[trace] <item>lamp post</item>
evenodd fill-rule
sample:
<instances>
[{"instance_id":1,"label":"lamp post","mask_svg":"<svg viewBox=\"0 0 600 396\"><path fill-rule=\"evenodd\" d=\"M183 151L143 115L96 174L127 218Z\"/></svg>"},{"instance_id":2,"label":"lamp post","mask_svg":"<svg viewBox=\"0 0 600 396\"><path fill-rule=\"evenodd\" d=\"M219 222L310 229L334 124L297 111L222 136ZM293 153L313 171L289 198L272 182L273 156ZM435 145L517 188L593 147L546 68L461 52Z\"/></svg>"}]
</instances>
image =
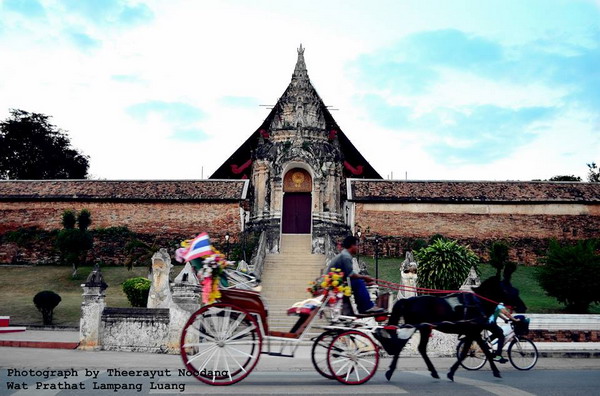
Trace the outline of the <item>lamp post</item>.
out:
<instances>
[{"instance_id":1,"label":"lamp post","mask_svg":"<svg viewBox=\"0 0 600 396\"><path fill-rule=\"evenodd\" d=\"M375 239L375 278L379 280L378 262L379 249L379 245L380 241L378 236L376 236Z\"/></svg>"},{"instance_id":2,"label":"lamp post","mask_svg":"<svg viewBox=\"0 0 600 396\"><path fill-rule=\"evenodd\" d=\"M360 269L360 240L362 233L359 227L356 233L357 239L357 262Z\"/></svg>"},{"instance_id":3,"label":"lamp post","mask_svg":"<svg viewBox=\"0 0 600 396\"><path fill-rule=\"evenodd\" d=\"M227 232L225 236L226 244L226 258L228 261L229 257L228 258L229 251L229 242L230 236L228 232Z\"/></svg>"}]
</instances>

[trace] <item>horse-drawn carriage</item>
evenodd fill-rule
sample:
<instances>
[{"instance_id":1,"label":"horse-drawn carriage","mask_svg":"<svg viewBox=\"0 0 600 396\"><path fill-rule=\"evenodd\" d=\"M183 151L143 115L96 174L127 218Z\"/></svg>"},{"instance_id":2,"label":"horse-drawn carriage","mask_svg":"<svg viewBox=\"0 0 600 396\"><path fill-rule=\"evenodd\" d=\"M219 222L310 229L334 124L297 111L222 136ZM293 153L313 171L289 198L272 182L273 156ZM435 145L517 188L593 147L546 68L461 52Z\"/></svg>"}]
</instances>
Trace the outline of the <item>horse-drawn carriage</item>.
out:
<instances>
[{"instance_id":1,"label":"horse-drawn carriage","mask_svg":"<svg viewBox=\"0 0 600 396\"><path fill-rule=\"evenodd\" d=\"M308 336L316 318L323 315L330 316L330 325L314 340L311 351L311 358L316 370L326 378L335 379L346 384L360 384L369 380L378 369L380 345L372 334L382 326L375 323L387 321L387 315L355 315L351 316L334 314L326 296L313 300L303 308L298 309L298 320L289 332L274 331L269 329L267 308L258 292L231 288L222 290L220 301L203 307L194 313L185 325L182 333L180 350L186 368L200 381L213 385L229 385L244 379L253 370L262 354L293 357L301 343L310 340ZM373 317L374 321L365 322L367 317Z\"/></svg>"},{"instance_id":2,"label":"horse-drawn carriage","mask_svg":"<svg viewBox=\"0 0 600 396\"><path fill-rule=\"evenodd\" d=\"M392 365L385 375L389 380L394 369L401 350L415 330L421 331L421 341L419 349L432 375L439 378L426 353L427 340L433 328L452 333L464 333L476 342L482 329L472 322L453 322L441 321L436 324L423 322L411 323L409 316L405 316L405 325L388 324L388 314L359 315L352 311L345 315L341 315L338 308L332 308L327 295L309 301L305 306L296 309L299 319L288 333L269 330L268 311L259 292L231 288L221 289L221 296L217 302L204 306L191 315L182 332L180 351L187 370L199 380L209 385L229 385L240 381L249 375L256 366L261 355L293 357L301 343L312 340L311 358L316 371L326 378L335 379L344 384L361 384L367 382L377 372L382 348L393 357ZM329 324L322 327L323 332L315 338L309 339L309 333L315 326L315 319L321 316L329 317ZM413 302L423 302L430 303L437 296L412 297ZM489 354L489 350L485 350L495 376L500 375ZM393 309L392 318L402 314L399 310L405 308L405 304L397 304L398 310ZM460 357L447 376L452 379L460 361Z\"/></svg>"}]
</instances>

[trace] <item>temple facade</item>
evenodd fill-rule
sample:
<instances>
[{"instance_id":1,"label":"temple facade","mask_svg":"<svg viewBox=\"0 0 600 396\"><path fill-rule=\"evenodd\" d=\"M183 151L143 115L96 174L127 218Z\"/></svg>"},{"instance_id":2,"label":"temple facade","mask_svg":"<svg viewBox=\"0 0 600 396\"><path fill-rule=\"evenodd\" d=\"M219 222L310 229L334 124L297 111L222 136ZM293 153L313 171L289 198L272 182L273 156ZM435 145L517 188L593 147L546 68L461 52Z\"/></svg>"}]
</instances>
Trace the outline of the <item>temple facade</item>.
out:
<instances>
[{"instance_id":1,"label":"temple facade","mask_svg":"<svg viewBox=\"0 0 600 396\"><path fill-rule=\"evenodd\" d=\"M325 235L340 235L348 231L348 220L344 204L346 200L346 178L351 177L382 179L351 143L334 120L330 112L310 82L304 58L304 48L300 45L296 64L289 85L263 122L239 149L212 174L211 179L250 179L251 190L247 227L253 230L265 230L268 235L269 251L274 252L279 250L280 234L312 234L312 252L323 252L323 243Z\"/></svg>"}]
</instances>

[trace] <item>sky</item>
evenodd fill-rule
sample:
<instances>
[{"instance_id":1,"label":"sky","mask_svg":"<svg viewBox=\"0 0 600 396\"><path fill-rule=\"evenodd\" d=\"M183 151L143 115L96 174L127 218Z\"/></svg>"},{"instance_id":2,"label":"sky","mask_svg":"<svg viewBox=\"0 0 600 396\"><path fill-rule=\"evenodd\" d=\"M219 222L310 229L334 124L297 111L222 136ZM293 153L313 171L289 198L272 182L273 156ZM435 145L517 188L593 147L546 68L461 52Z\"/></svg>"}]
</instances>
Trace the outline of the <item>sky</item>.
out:
<instances>
[{"instance_id":1,"label":"sky","mask_svg":"<svg viewBox=\"0 0 600 396\"><path fill-rule=\"evenodd\" d=\"M311 82L332 113L341 129L376 170L385 178L404 180L545 180L557 175L574 175L586 180L588 162L600 163L600 0L469 0L343 1L57 0L0 0L0 119L7 119L11 108L50 115L52 124L67 132L74 147L90 158L90 176L95 179L199 179L209 177L259 126L290 82L300 43L306 48L304 55Z\"/></svg>"}]
</instances>

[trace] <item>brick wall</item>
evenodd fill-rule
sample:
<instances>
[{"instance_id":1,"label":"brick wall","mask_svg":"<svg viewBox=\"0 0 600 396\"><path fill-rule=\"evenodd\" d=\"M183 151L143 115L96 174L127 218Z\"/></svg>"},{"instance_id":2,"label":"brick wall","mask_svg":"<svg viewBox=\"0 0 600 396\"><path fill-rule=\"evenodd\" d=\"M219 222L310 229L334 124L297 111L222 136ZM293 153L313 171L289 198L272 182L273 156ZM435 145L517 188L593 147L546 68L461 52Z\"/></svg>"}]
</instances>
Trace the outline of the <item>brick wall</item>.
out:
<instances>
[{"instance_id":1,"label":"brick wall","mask_svg":"<svg viewBox=\"0 0 600 396\"><path fill-rule=\"evenodd\" d=\"M530 330L526 337L529 338L535 342L600 342L600 330L537 330Z\"/></svg>"},{"instance_id":2,"label":"brick wall","mask_svg":"<svg viewBox=\"0 0 600 396\"><path fill-rule=\"evenodd\" d=\"M134 233L136 237L151 243L158 237L162 246L175 248L177 242L203 231L208 232L212 240L218 243L227 231L233 236L241 230L240 204L236 202L101 202L52 201L0 201L0 235L22 228L33 227L48 231L62 229L61 219L63 211L87 209L91 212L93 222L90 230L112 227L126 227ZM44 235L41 240L30 246L22 246L4 241L0 245L0 263L53 263L58 261L58 254L54 249L52 235ZM129 239L117 236L95 235L93 248L88 256L94 260L102 260L107 263L122 263L125 259L124 248Z\"/></svg>"},{"instance_id":3,"label":"brick wall","mask_svg":"<svg viewBox=\"0 0 600 396\"><path fill-rule=\"evenodd\" d=\"M547 246L548 239L571 240L600 237L600 215L597 205L590 205L582 215L580 210L570 211L567 204L558 212L574 214L540 214L539 208L534 205L523 204L513 213L504 209L502 213L494 212L493 205L486 205L493 210L482 211L478 208L470 213L460 204L445 204L443 210L429 211L412 211L392 210L384 204L356 203L355 210L355 224L360 227L366 237L377 234L383 236L380 248L381 253L402 254L417 239L427 239L437 233L469 244L479 253L485 255L489 242L500 239L509 241L513 247L511 253L512 259L531 264L535 264L539 255ZM374 243L366 239L360 249L367 254L374 254ZM554 204L547 212L557 212ZM531 211L524 210L531 205Z\"/></svg>"},{"instance_id":4,"label":"brick wall","mask_svg":"<svg viewBox=\"0 0 600 396\"><path fill-rule=\"evenodd\" d=\"M240 217L239 202L223 203L202 202L198 203L170 202L71 202L34 201L30 202L0 202L0 234L19 228L36 226L44 230L61 229L62 211L87 209L91 212L93 221L92 228L105 228L115 226L125 226L135 232L158 234L163 233L196 233L202 230L218 230L236 232L240 230Z\"/></svg>"}]
</instances>

